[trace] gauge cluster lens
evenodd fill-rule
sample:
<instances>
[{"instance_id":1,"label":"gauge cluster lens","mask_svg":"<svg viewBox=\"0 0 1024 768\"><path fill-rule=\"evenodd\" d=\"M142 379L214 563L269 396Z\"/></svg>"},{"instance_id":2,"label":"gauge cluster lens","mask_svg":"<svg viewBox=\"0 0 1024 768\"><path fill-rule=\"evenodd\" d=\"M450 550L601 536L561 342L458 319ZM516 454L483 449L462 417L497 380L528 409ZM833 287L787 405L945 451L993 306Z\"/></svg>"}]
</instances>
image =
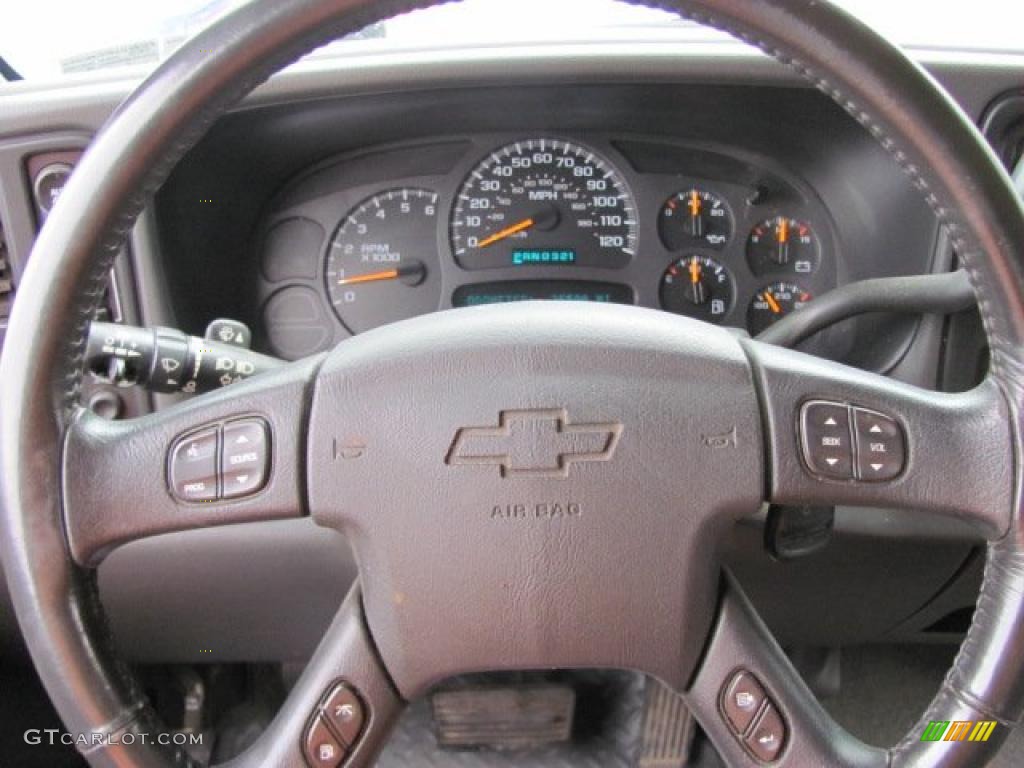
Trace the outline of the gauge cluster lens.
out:
<instances>
[{"instance_id":1,"label":"gauge cluster lens","mask_svg":"<svg viewBox=\"0 0 1024 768\"><path fill-rule=\"evenodd\" d=\"M814 298L812 294L796 284L784 282L780 282L764 287L755 295L748 310L748 329L751 335L755 336L791 313L800 309Z\"/></svg>"},{"instance_id":2,"label":"gauge cluster lens","mask_svg":"<svg viewBox=\"0 0 1024 768\"><path fill-rule=\"evenodd\" d=\"M537 300L576 301L603 303L631 304L634 300L633 291L628 285L593 281L565 280L517 280L489 282L459 286L453 294L452 305L458 307Z\"/></svg>"},{"instance_id":3,"label":"gauge cluster lens","mask_svg":"<svg viewBox=\"0 0 1024 768\"><path fill-rule=\"evenodd\" d=\"M732 236L733 224L731 213L722 198L706 190L692 188L675 194L664 203L659 216L659 233L667 249L674 251L703 246L719 249L725 246Z\"/></svg>"},{"instance_id":4,"label":"gauge cluster lens","mask_svg":"<svg viewBox=\"0 0 1024 768\"><path fill-rule=\"evenodd\" d=\"M612 136L591 146L570 139L530 136L517 140L499 139L481 149L476 139L434 150L433 171L417 173L410 169L407 153L427 149L402 147L381 170L379 185L354 187L340 164L333 189L305 179L284 210L275 212L264 233L259 289L267 338L276 353L291 358L319 351L344 337L439 309L534 300L640 304L716 324L747 328L754 336L836 284L834 237L817 203L779 179L753 187L740 177L719 178L713 160L703 165L700 154L682 153L672 167L640 162ZM619 152L630 165L613 163Z\"/></svg>"},{"instance_id":5,"label":"gauge cluster lens","mask_svg":"<svg viewBox=\"0 0 1024 768\"><path fill-rule=\"evenodd\" d=\"M457 262L465 269L529 266L571 266L618 268L625 266L636 252L637 226L636 211L632 196L617 171L593 151L579 144L553 139L536 139L514 142L495 151L474 168L459 189L452 214L450 230L452 248Z\"/></svg>"},{"instance_id":6,"label":"gauge cluster lens","mask_svg":"<svg viewBox=\"0 0 1024 768\"><path fill-rule=\"evenodd\" d=\"M328 248L324 273L328 297L339 319L353 333L359 333L380 325L437 310L440 297L440 283L437 249L437 193L423 189L401 188L382 192L367 199L348 212L341 221Z\"/></svg>"},{"instance_id":7,"label":"gauge cluster lens","mask_svg":"<svg viewBox=\"0 0 1024 768\"><path fill-rule=\"evenodd\" d=\"M684 257L672 263L663 274L660 290L661 305L665 310L714 323L721 323L731 309L734 299L734 287L732 278L727 269L715 260L705 256L694 254Z\"/></svg>"},{"instance_id":8,"label":"gauge cluster lens","mask_svg":"<svg viewBox=\"0 0 1024 768\"><path fill-rule=\"evenodd\" d=\"M757 224L752 230L748 240L747 253L749 266L754 275L777 274L811 274L817 270L820 258L818 239L809 224L787 216L780 215Z\"/></svg>"}]
</instances>

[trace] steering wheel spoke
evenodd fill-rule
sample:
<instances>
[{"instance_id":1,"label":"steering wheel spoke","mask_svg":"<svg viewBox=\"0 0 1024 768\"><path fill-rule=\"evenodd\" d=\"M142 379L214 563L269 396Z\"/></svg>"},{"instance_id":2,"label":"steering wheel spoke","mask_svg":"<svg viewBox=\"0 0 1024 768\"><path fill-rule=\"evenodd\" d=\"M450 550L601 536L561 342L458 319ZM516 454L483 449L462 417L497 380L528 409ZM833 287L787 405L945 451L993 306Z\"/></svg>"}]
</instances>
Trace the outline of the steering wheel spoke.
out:
<instances>
[{"instance_id":1,"label":"steering wheel spoke","mask_svg":"<svg viewBox=\"0 0 1024 768\"><path fill-rule=\"evenodd\" d=\"M735 583L727 579L719 614L706 650L702 666L685 694L688 704L729 767L759 766L769 763L780 768L788 766L843 766L847 768L888 765L887 751L867 746L841 728L821 706Z\"/></svg>"},{"instance_id":2,"label":"steering wheel spoke","mask_svg":"<svg viewBox=\"0 0 1024 768\"><path fill-rule=\"evenodd\" d=\"M990 379L970 392L953 394L934 392L790 350L753 342L744 342L754 368L764 414L768 463L769 501L781 504L806 505L839 503L858 506L925 510L961 518L975 525L987 540L998 540L1010 527L1013 500L1014 454L1008 405L999 387Z\"/></svg>"},{"instance_id":3,"label":"steering wheel spoke","mask_svg":"<svg viewBox=\"0 0 1024 768\"><path fill-rule=\"evenodd\" d=\"M405 705L395 690L374 646L365 623L358 584L350 592L317 649L277 715L265 732L245 753L221 768L243 768L274 765L284 768L333 768L344 763L345 768L361 768L372 765Z\"/></svg>"},{"instance_id":4,"label":"steering wheel spoke","mask_svg":"<svg viewBox=\"0 0 1024 768\"><path fill-rule=\"evenodd\" d=\"M293 364L171 408L129 421L110 422L80 408L72 419L64 444L62 468L66 531L71 553L78 564L93 567L114 547L135 539L169 532L217 525L298 517L306 512L306 493L303 472L308 391L320 359Z\"/></svg>"}]
</instances>

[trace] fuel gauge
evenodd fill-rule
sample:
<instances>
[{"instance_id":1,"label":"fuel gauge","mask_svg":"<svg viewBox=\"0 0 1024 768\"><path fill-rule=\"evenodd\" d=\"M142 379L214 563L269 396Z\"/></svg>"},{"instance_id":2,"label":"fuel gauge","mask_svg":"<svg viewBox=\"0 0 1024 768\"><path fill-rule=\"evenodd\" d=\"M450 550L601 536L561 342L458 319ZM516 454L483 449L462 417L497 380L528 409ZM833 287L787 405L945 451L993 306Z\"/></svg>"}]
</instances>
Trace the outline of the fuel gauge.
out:
<instances>
[{"instance_id":1,"label":"fuel gauge","mask_svg":"<svg viewBox=\"0 0 1024 768\"><path fill-rule=\"evenodd\" d=\"M663 274L660 290L661 307L669 311L714 323L721 323L732 307L734 295L732 278L727 269L712 258L695 254L686 256L672 263Z\"/></svg>"},{"instance_id":2,"label":"fuel gauge","mask_svg":"<svg viewBox=\"0 0 1024 768\"><path fill-rule=\"evenodd\" d=\"M748 310L747 324L751 336L755 337L769 327L791 313L800 309L813 298L811 293L792 283L780 282L765 287L756 294Z\"/></svg>"},{"instance_id":3,"label":"fuel gauge","mask_svg":"<svg viewBox=\"0 0 1024 768\"><path fill-rule=\"evenodd\" d=\"M755 274L780 273L811 274L817 269L819 262L819 250L817 238L810 225L794 218L780 215L757 224L752 230L748 241L747 252L749 267Z\"/></svg>"}]
</instances>

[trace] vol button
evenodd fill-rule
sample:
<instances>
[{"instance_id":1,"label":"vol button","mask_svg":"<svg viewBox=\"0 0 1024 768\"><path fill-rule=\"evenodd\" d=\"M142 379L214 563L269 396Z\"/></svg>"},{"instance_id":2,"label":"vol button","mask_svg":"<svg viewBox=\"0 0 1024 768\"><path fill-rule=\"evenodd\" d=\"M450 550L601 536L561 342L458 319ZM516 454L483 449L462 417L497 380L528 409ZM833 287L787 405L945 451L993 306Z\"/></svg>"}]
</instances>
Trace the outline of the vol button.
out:
<instances>
[{"instance_id":1,"label":"vol button","mask_svg":"<svg viewBox=\"0 0 1024 768\"><path fill-rule=\"evenodd\" d=\"M902 472L906 459L906 449L905 440L902 430L895 420L883 414L861 408L854 408L854 420L857 437L857 463L858 475L861 480L874 480L879 481L893 479Z\"/></svg>"}]
</instances>

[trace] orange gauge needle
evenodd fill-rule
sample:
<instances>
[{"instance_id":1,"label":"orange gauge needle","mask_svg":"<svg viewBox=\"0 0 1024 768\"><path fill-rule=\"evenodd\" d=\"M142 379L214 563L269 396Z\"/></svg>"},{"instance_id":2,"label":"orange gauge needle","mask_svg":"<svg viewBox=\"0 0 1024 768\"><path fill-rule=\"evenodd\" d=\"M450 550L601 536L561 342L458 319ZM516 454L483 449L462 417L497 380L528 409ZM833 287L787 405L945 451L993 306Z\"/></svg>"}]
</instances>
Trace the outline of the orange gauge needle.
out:
<instances>
[{"instance_id":1,"label":"orange gauge needle","mask_svg":"<svg viewBox=\"0 0 1024 768\"><path fill-rule=\"evenodd\" d=\"M388 280L397 279L399 276L399 270L395 269L385 270L344 278L338 280L338 285L350 285Z\"/></svg>"},{"instance_id":2,"label":"orange gauge needle","mask_svg":"<svg viewBox=\"0 0 1024 768\"><path fill-rule=\"evenodd\" d=\"M690 211L692 216L695 217L699 216L701 211L701 201L697 190L695 188L691 193L689 204Z\"/></svg>"},{"instance_id":3,"label":"orange gauge needle","mask_svg":"<svg viewBox=\"0 0 1024 768\"><path fill-rule=\"evenodd\" d=\"M778 253L775 259L779 265L786 265L789 261L789 250L790 228L789 220L784 217L780 217L776 231L778 243Z\"/></svg>"},{"instance_id":4,"label":"orange gauge needle","mask_svg":"<svg viewBox=\"0 0 1024 768\"><path fill-rule=\"evenodd\" d=\"M422 263L418 261L414 261L403 267L377 271L338 279L337 284L342 286L392 280L409 277L411 285L419 282L424 278L425 269Z\"/></svg>"},{"instance_id":5,"label":"orange gauge needle","mask_svg":"<svg viewBox=\"0 0 1024 768\"><path fill-rule=\"evenodd\" d=\"M481 240L477 244L477 248L483 248L493 244L534 226L535 222L533 218L528 218L507 227Z\"/></svg>"},{"instance_id":6,"label":"orange gauge needle","mask_svg":"<svg viewBox=\"0 0 1024 768\"><path fill-rule=\"evenodd\" d=\"M778 243L780 246L790 242L790 219L780 218L778 221L778 225L775 229L775 233L778 238Z\"/></svg>"},{"instance_id":7,"label":"orange gauge needle","mask_svg":"<svg viewBox=\"0 0 1024 768\"><path fill-rule=\"evenodd\" d=\"M769 291L765 291L762 295L771 310L775 314L780 314L782 310L780 305L774 297Z\"/></svg>"},{"instance_id":8,"label":"orange gauge needle","mask_svg":"<svg viewBox=\"0 0 1024 768\"><path fill-rule=\"evenodd\" d=\"M689 270L691 281L691 283L695 285L699 283L701 278L701 266L699 262L696 258L693 258L689 265Z\"/></svg>"}]
</instances>

